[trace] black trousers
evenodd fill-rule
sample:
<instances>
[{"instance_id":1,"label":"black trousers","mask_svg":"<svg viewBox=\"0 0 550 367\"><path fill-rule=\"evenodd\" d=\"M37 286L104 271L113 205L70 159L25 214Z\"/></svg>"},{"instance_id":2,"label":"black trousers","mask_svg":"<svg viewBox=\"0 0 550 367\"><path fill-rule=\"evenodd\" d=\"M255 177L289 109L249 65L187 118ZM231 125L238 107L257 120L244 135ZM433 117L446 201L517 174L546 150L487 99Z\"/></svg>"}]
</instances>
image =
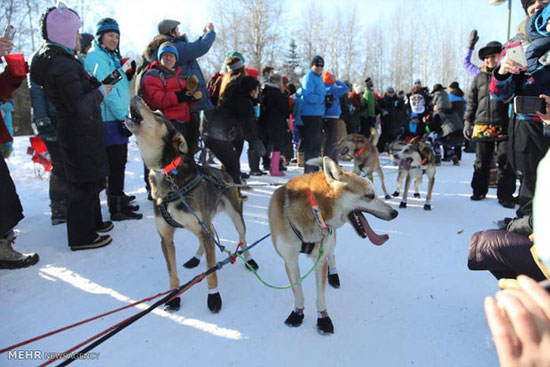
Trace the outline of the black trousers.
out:
<instances>
[{"instance_id":1,"label":"black trousers","mask_svg":"<svg viewBox=\"0 0 550 367\"><path fill-rule=\"evenodd\" d=\"M304 124L303 128L300 131L301 143L304 153L304 158L306 163L310 159L319 157L319 155L321 148L321 138L322 120L321 116L302 116L302 120ZM304 173L315 172L319 170L319 167L304 164Z\"/></svg>"},{"instance_id":2,"label":"black trousers","mask_svg":"<svg viewBox=\"0 0 550 367\"><path fill-rule=\"evenodd\" d=\"M361 124L360 131L359 133L369 138L372 132L369 130L375 126L375 121L376 121L375 117L362 117L360 118Z\"/></svg>"},{"instance_id":3,"label":"black trousers","mask_svg":"<svg viewBox=\"0 0 550 367\"><path fill-rule=\"evenodd\" d=\"M49 192L50 202L53 203L62 202L67 200L69 189L69 183L65 172L63 155L60 153L57 141L53 142L44 140L44 142L50 155L53 167L50 175Z\"/></svg>"},{"instance_id":4,"label":"black trousers","mask_svg":"<svg viewBox=\"0 0 550 367\"><path fill-rule=\"evenodd\" d=\"M119 144L106 147L106 150L109 167L109 174L107 180L107 195L122 196L124 192L124 187L125 169L127 161L127 155L128 149L127 144Z\"/></svg>"},{"instance_id":5,"label":"black trousers","mask_svg":"<svg viewBox=\"0 0 550 367\"><path fill-rule=\"evenodd\" d=\"M186 141L188 148L189 154L195 154L198 150L200 131L200 117L198 112L194 112L190 114L190 121L186 122L172 122L177 131L181 133L184 137Z\"/></svg>"},{"instance_id":6,"label":"black trousers","mask_svg":"<svg viewBox=\"0 0 550 367\"><path fill-rule=\"evenodd\" d=\"M2 157L0 160L0 231L0 237L4 236L7 232L13 229L23 218L23 209L17 193L7 165L4 159Z\"/></svg>"},{"instance_id":7,"label":"black trousers","mask_svg":"<svg viewBox=\"0 0 550 367\"><path fill-rule=\"evenodd\" d=\"M102 217L99 198L99 193L102 186L100 181L91 183L70 183L69 202L67 212L67 233L69 246L76 246L89 244L94 241L97 236L96 228L99 228L102 222Z\"/></svg>"},{"instance_id":8,"label":"black trousers","mask_svg":"<svg viewBox=\"0 0 550 367\"><path fill-rule=\"evenodd\" d=\"M240 155L242 151L242 142L240 148L240 152L233 141L225 141L207 137L205 144L214 154L221 162L225 167L226 172L232 177L234 182L238 184L240 183Z\"/></svg>"},{"instance_id":9,"label":"black trousers","mask_svg":"<svg viewBox=\"0 0 550 367\"><path fill-rule=\"evenodd\" d=\"M329 118L325 118L323 121L323 131L324 137L323 150L323 154L329 157L338 164L338 158L336 150L337 145L338 123L338 119Z\"/></svg>"},{"instance_id":10,"label":"black trousers","mask_svg":"<svg viewBox=\"0 0 550 367\"><path fill-rule=\"evenodd\" d=\"M511 201L516 187L516 177L515 173L507 162L506 146L506 142L476 142L476 159L474 165L474 172L471 183L474 195L483 195L487 194L488 190L489 179L491 164L496 145L496 153L497 165L499 173L499 177L497 187L497 197L507 201Z\"/></svg>"}]
</instances>

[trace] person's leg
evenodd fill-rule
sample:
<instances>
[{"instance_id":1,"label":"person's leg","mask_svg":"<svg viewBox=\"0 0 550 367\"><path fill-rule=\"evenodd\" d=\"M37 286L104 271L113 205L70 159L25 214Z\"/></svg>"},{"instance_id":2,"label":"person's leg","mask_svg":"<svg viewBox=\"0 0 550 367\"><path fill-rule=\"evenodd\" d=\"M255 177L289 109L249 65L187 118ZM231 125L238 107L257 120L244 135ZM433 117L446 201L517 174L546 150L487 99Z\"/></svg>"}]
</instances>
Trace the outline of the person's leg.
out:
<instances>
[{"instance_id":1,"label":"person's leg","mask_svg":"<svg viewBox=\"0 0 550 367\"><path fill-rule=\"evenodd\" d=\"M338 158L336 152L337 141L338 127L338 119L323 119L323 126L325 134L324 146L323 147L324 155L329 157L338 164Z\"/></svg>"},{"instance_id":2,"label":"person's leg","mask_svg":"<svg viewBox=\"0 0 550 367\"><path fill-rule=\"evenodd\" d=\"M303 140L304 152L304 160L306 163L309 159L316 158L319 156L320 151L322 120L320 116L301 116L304 123L303 132L305 133L301 135ZM316 172L320 169L315 166L304 164L304 173Z\"/></svg>"},{"instance_id":3,"label":"person's leg","mask_svg":"<svg viewBox=\"0 0 550 367\"><path fill-rule=\"evenodd\" d=\"M98 236L96 231L97 227L97 209L96 204L99 195L98 188L96 183L72 183L69 198L69 202L67 214L67 233L69 246L81 246L91 244Z\"/></svg>"},{"instance_id":4,"label":"person's leg","mask_svg":"<svg viewBox=\"0 0 550 367\"><path fill-rule=\"evenodd\" d=\"M497 189L497 195L498 199L507 201L508 202L513 202L513 195L515 191L516 187L516 175L508 163L507 158L506 146L506 142L497 142L497 162L499 174L498 184Z\"/></svg>"},{"instance_id":5,"label":"person's leg","mask_svg":"<svg viewBox=\"0 0 550 367\"><path fill-rule=\"evenodd\" d=\"M232 142L228 141L224 141L208 137L205 143L207 147L211 150L224 166L226 171L232 178L235 183L240 184L240 168L239 159L235 148Z\"/></svg>"},{"instance_id":6,"label":"person's leg","mask_svg":"<svg viewBox=\"0 0 550 367\"><path fill-rule=\"evenodd\" d=\"M52 225L60 224L66 222L68 201L67 199L69 187L64 166L64 159L57 142L48 141L44 141L48 150L53 166L50 177L49 188L50 205L52 213L51 218Z\"/></svg>"},{"instance_id":7,"label":"person's leg","mask_svg":"<svg viewBox=\"0 0 550 367\"><path fill-rule=\"evenodd\" d=\"M474 171L471 183L471 186L473 190L473 196L480 197L487 194L488 190L489 176L494 148L494 142L477 142L476 147L476 159L474 165Z\"/></svg>"}]
</instances>

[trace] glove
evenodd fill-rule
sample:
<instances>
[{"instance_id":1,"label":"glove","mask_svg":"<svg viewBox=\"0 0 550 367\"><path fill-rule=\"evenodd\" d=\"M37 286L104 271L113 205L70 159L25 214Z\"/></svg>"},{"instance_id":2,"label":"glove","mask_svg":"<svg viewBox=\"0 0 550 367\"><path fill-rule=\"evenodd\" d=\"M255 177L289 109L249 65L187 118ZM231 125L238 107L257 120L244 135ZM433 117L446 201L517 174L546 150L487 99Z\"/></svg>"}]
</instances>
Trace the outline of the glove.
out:
<instances>
[{"instance_id":1,"label":"glove","mask_svg":"<svg viewBox=\"0 0 550 367\"><path fill-rule=\"evenodd\" d=\"M195 92L197 89L199 85L199 81L197 77L198 76L193 75L186 78L187 86L188 87L186 87L188 91Z\"/></svg>"},{"instance_id":2,"label":"glove","mask_svg":"<svg viewBox=\"0 0 550 367\"><path fill-rule=\"evenodd\" d=\"M179 103L186 102L192 102L196 101L193 95L188 94L189 92L185 90L181 90L176 92L175 93Z\"/></svg>"},{"instance_id":3,"label":"glove","mask_svg":"<svg viewBox=\"0 0 550 367\"><path fill-rule=\"evenodd\" d=\"M33 127L35 131L35 134L45 141L53 142L57 141L57 133L55 128L52 123L50 118L48 116L36 119L33 123Z\"/></svg>"},{"instance_id":4,"label":"glove","mask_svg":"<svg viewBox=\"0 0 550 367\"><path fill-rule=\"evenodd\" d=\"M254 150L260 157L264 156L266 153L266 149L264 145L261 140L256 137L250 140L249 139L249 144L250 148Z\"/></svg>"},{"instance_id":5,"label":"glove","mask_svg":"<svg viewBox=\"0 0 550 367\"><path fill-rule=\"evenodd\" d=\"M129 81L131 81L135 74L137 69L137 65L135 61L133 59L131 62L131 67L126 71L126 75Z\"/></svg>"},{"instance_id":6,"label":"glove","mask_svg":"<svg viewBox=\"0 0 550 367\"><path fill-rule=\"evenodd\" d=\"M472 129L471 122L469 121L464 121L464 125L463 134L466 140L471 140L471 127Z\"/></svg>"},{"instance_id":7,"label":"glove","mask_svg":"<svg viewBox=\"0 0 550 367\"><path fill-rule=\"evenodd\" d=\"M475 46L479 39L479 37L476 30L475 29L471 31L469 38L468 48L471 50L472 50L476 47Z\"/></svg>"}]
</instances>

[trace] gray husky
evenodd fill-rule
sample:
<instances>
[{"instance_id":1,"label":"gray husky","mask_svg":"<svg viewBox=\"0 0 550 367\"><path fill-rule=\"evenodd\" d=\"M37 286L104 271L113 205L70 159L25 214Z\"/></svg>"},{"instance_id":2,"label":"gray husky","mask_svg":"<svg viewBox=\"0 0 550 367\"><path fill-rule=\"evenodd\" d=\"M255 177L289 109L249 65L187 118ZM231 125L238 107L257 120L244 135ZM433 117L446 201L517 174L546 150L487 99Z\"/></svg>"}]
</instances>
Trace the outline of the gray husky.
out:
<instances>
[{"instance_id":1,"label":"gray husky","mask_svg":"<svg viewBox=\"0 0 550 367\"><path fill-rule=\"evenodd\" d=\"M151 193L154 200L154 212L156 228L161 238L161 246L166 262L170 280L170 288L178 287L180 283L178 278L174 242L174 233L177 228L185 227L197 236L201 247L206 253L206 263L208 269L216 264L215 242L216 232L212 223L214 216L221 211L225 211L232 221L239 235L239 241L246 247L246 230L242 212L242 199L237 188L225 183L232 182L231 178L226 172L213 168L206 168L196 165L192 155L188 154L186 140L160 112L153 112L140 97L134 96L131 102L131 118L126 120L127 127L136 137L144 162L150 170L149 180L152 188ZM218 283L216 271L207 277L209 292L207 302L208 308L216 314L222 307L221 297L217 289ZM180 298L178 297L166 303L165 310L176 311L180 306ZM257 268L257 264L246 254L250 266ZM180 195L184 197L182 201Z\"/></svg>"}]
</instances>

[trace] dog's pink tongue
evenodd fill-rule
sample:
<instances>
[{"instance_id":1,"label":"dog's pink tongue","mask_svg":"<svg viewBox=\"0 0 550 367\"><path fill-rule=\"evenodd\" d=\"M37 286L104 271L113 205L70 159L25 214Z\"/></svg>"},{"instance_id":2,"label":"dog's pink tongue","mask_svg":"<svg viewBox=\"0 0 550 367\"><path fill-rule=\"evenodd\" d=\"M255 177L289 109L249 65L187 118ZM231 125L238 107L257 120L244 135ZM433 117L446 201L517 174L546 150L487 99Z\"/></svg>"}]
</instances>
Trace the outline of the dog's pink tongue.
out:
<instances>
[{"instance_id":1,"label":"dog's pink tongue","mask_svg":"<svg viewBox=\"0 0 550 367\"><path fill-rule=\"evenodd\" d=\"M368 238L374 245L378 246L382 245L389 239L389 235L387 234L379 235L374 232L370 226L364 215L360 215L359 217L362 223Z\"/></svg>"}]
</instances>

